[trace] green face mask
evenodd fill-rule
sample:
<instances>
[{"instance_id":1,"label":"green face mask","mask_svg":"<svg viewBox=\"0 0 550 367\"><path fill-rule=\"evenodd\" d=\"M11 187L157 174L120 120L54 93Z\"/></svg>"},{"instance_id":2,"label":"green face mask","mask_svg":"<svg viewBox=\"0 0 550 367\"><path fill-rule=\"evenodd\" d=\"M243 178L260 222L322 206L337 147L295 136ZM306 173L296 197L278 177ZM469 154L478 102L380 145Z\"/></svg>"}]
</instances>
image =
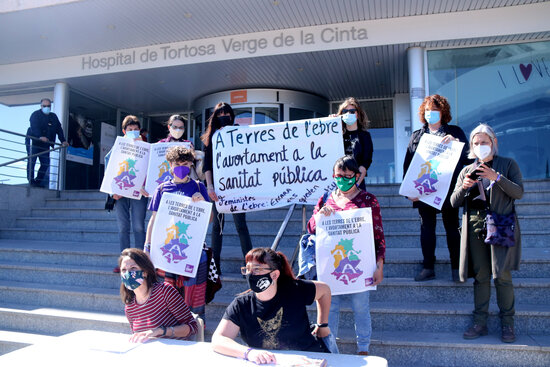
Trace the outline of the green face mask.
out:
<instances>
[{"instance_id":1,"label":"green face mask","mask_svg":"<svg viewBox=\"0 0 550 367\"><path fill-rule=\"evenodd\" d=\"M336 177L334 178L337 186L342 192L346 192L349 190L355 185L356 181L356 177L354 174L354 176L350 178L342 177Z\"/></svg>"}]
</instances>

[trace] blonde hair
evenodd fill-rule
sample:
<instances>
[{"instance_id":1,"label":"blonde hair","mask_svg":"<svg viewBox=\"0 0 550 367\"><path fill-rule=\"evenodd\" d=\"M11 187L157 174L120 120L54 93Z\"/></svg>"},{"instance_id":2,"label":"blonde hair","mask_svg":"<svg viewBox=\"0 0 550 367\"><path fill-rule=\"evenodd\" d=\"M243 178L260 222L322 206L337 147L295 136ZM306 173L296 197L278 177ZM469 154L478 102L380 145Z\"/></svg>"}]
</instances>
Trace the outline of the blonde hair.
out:
<instances>
[{"instance_id":1,"label":"blonde hair","mask_svg":"<svg viewBox=\"0 0 550 367\"><path fill-rule=\"evenodd\" d=\"M491 155L494 156L498 154L498 148L496 140L496 135L493 129L489 125L481 123L475 128L474 128L470 134L469 145L470 147L468 155L468 158L473 159L479 158L473 153L473 138L479 134L483 134L487 135L490 139L492 144L491 149Z\"/></svg>"}]
</instances>

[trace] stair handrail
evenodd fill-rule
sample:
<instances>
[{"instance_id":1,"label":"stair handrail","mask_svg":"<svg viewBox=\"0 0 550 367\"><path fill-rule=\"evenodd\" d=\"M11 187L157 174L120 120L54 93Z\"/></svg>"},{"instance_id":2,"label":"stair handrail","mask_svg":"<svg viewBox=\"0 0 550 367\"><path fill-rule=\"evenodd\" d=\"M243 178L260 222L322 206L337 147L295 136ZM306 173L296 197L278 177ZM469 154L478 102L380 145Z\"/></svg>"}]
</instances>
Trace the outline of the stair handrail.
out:
<instances>
[{"instance_id":1,"label":"stair handrail","mask_svg":"<svg viewBox=\"0 0 550 367\"><path fill-rule=\"evenodd\" d=\"M284 219L272 244L271 248L273 251L277 251L279 244L280 241L285 231L289 221L293 213L296 204L291 204Z\"/></svg>"},{"instance_id":2,"label":"stair handrail","mask_svg":"<svg viewBox=\"0 0 550 367\"><path fill-rule=\"evenodd\" d=\"M16 136L25 138L25 143L20 143L9 140L5 140L9 142L25 145L28 148L30 145L30 140L39 141L47 144L54 147L34 154L27 153L23 158L14 159L8 162L0 163L0 168L8 166L18 162L22 161L45 154L49 154L49 153L67 148L68 147L58 142L47 140L45 141L37 137L32 136L27 134L23 134L16 132L0 128L0 132ZM15 176L4 174L1 175L12 177L22 178L24 176ZM59 187L59 173L51 173L58 176L57 183L57 187ZM60 160L57 158L50 158L53 160ZM17 151L18 153L22 153L21 151Z\"/></svg>"}]
</instances>

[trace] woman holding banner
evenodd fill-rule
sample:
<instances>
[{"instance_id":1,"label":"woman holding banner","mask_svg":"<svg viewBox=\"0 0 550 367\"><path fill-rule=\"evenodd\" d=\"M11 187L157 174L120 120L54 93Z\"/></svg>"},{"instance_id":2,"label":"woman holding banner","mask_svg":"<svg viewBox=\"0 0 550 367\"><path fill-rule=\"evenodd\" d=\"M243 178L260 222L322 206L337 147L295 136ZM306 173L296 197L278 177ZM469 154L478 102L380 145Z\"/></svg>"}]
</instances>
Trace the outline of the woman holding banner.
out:
<instances>
[{"instance_id":1,"label":"woman holding banner","mask_svg":"<svg viewBox=\"0 0 550 367\"><path fill-rule=\"evenodd\" d=\"M466 167L461 171L450 200L454 207L464 206L462 225L460 251L460 278L464 281L469 277L474 277L474 300L473 325L462 335L466 339L474 339L488 334L487 325L488 311L491 292L490 287L491 275L494 279L498 307L499 305L502 330L501 341L510 343L515 341L514 323L515 305L511 270L518 270L521 254L521 236L514 205L515 200L521 199L523 195L523 186L522 175L518 165L513 159L497 156L498 149L496 134L490 126L481 124L470 133L470 158L476 159L474 163ZM490 240L488 234L494 234L487 225L492 217L503 217L512 229L499 239Z\"/></svg>"},{"instance_id":2,"label":"woman holding banner","mask_svg":"<svg viewBox=\"0 0 550 367\"><path fill-rule=\"evenodd\" d=\"M212 114L208 120L208 125L206 131L201 137L204 146L205 154L203 169L206 178L208 195L212 201L219 201L214 188L213 161L213 156L212 137L215 132L220 129L234 124L235 116L234 112L231 106L225 102L221 102L216 105ZM225 220L223 212L219 214L214 204L212 210L214 217L212 232L212 241L211 246L214 253L214 259L219 270L221 273L220 258L222 247L222 233ZM239 236L243 257L252 249L252 243L246 221L246 213L233 213L233 219Z\"/></svg>"},{"instance_id":3,"label":"woman holding banner","mask_svg":"<svg viewBox=\"0 0 550 367\"><path fill-rule=\"evenodd\" d=\"M179 292L171 285L157 281L154 265L144 251L137 249L131 248L123 251L119 258L119 262L121 280L120 293L125 306L125 312L131 327L133 334L129 341L136 342L146 342L149 338L160 337L182 339L188 339L196 333L198 329L197 323Z\"/></svg>"},{"instance_id":4,"label":"woman holding banner","mask_svg":"<svg viewBox=\"0 0 550 367\"><path fill-rule=\"evenodd\" d=\"M372 162L373 152L373 145L371 135L367 130L368 124L368 119L366 114L362 109L358 101L354 97L349 97L339 106L337 115L342 116L343 128L344 150L346 155L352 156L356 161L359 167L360 176L356 183L362 190L366 190L365 182L364 180L367 175L367 171Z\"/></svg>"},{"instance_id":5,"label":"woman holding banner","mask_svg":"<svg viewBox=\"0 0 550 367\"><path fill-rule=\"evenodd\" d=\"M453 174L450 187L454 187L459 173L463 166L468 162L467 153L467 139L462 129L458 126L448 124L451 120L450 106L446 98L436 94L426 97L423 101L418 112L420 121L424 124L422 128L414 131L410 139L403 165L404 177L408 169L423 134L430 134L443 137L442 143L445 144L453 140L465 143L459 160ZM418 198L406 197L413 202L413 207L418 209L421 222L420 240L423 256L423 269L414 277L415 281L427 281L435 278L436 222L436 216L440 211L427 204L420 202ZM447 246L449 250L453 281L458 282L459 253L460 241L458 209L451 206L449 199L452 190L449 190L441 210L444 227L446 232Z\"/></svg>"},{"instance_id":6,"label":"woman holding banner","mask_svg":"<svg viewBox=\"0 0 550 367\"><path fill-rule=\"evenodd\" d=\"M376 258L376 269L373 275L373 286L380 284L383 279L383 267L385 259L385 241L379 204L375 196L357 187L356 182L361 176L361 172L355 160L349 156L344 156L336 161L333 168L333 176L338 188L329 195L325 201L324 197L320 198L308 223L308 233L315 233L316 227L316 214L328 216L335 212L360 208L371 208ZM339 314L341 299L347 296L350 297L355 320L357 350L359 355L368 355L372 331L369 304L369 295L368 291L345 295L338 295L332 296L329 317L329 326L337 338L339 322Z\"/></svg>"},{"instance_id":7,"label":"woman holding banner","mask_svg":"<svg viewBox=\"0 0 550 367\"><path fill-rule=\"evenodd\" d=\"M300 280L295 279L288 261L283 253L274 251L269 248L256 248L246 253L246 266L241 269L242 274L246 276L250 290L237 296L227 308L212 338L212 346L216 352L226 355L245 359L259 364L276 363L274 354L264 349L281 350L296 350L318 352L329 352L322 339L331 338L327 320L331 299L330 288L324 282ZM315 300L317 304L317 323L311 332L306 306L312 304ZM239 335L248 346L241 345L234 340Z\"/></svg>"}]
</instances>

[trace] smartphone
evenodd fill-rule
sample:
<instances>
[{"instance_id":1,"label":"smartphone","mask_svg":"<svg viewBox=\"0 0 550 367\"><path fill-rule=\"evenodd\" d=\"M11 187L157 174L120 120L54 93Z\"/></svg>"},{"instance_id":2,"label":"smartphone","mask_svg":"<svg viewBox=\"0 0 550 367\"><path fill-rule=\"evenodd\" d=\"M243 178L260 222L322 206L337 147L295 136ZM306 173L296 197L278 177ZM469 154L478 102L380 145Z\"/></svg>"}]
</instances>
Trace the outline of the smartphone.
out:
<instances>
[{"instance_id":1,"label":"smartphone","mask_svg":"<svg viewBox=\"0 0 550 367\"><path fill-rule=\"evenodd\" d=\"M479 177L479 172L481 172L477 169L482 165L479 165L476 169L469 174L469 178L473 180L477 180Z\"/></svg>"}]
</instances>

